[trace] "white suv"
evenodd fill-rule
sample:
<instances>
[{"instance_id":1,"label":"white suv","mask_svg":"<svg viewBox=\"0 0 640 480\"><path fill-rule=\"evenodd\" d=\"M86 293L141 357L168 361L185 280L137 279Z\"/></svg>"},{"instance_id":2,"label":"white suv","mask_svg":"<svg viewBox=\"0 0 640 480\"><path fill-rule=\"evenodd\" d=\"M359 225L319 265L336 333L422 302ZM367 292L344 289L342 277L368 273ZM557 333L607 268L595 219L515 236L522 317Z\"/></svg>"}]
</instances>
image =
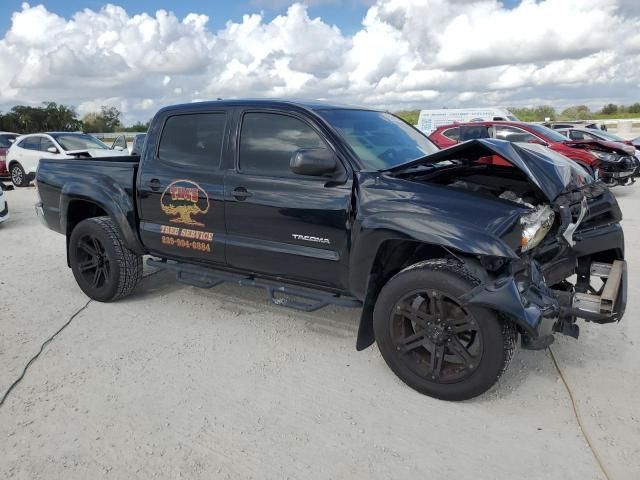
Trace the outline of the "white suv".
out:
<instances>
[{"instance_id":1,"label":"white suv","mask_svg":"<svg viewBox=\"0 0 640 480\"><path fill-rule=\"evenodd\" d=\"M111 149L95 137L84 133L60 132L53 132L49 133L23 135L17 138L8 150L6 161L8 170L13 184L18 187L28 186L35 176L39 160L43 158L67 158L90 157L101 157L125 155L128 153Z\"/></svg>"}]
</instances>

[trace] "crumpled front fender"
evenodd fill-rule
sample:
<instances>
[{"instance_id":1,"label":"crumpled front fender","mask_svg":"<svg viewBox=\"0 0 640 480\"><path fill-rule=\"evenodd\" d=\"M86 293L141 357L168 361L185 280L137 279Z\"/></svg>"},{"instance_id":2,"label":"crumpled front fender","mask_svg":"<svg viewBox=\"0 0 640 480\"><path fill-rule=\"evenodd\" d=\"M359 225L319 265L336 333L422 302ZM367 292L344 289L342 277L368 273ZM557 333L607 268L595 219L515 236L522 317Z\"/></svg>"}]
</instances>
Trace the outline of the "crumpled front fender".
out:
<instances>
[{"instance_id":1,"label":"crumpled front fender","mask_svg":"<svg viewBox=\"0 0 640 480\"><path fill-rule=\"evenodd\" d=\"M560 309L558 300L552 291L546 285L538 264L532 261L527 261L514 266L515 273L506 276L502 276L495 280L481 284L460 298L461 302L465 305L472 305L485 307L506 315L526 332L535 338L547 333L548 327L541 333L541 324L547 319L555 321L559 313Z\"/></svg>"}]
</instances>

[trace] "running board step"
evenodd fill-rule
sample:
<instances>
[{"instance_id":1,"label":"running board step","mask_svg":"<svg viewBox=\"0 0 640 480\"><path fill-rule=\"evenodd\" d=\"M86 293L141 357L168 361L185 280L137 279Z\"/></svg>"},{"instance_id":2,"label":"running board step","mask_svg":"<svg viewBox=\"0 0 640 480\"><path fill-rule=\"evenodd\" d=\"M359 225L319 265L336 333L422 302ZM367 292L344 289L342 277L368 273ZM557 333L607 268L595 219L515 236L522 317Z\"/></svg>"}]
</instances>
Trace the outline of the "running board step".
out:
<instances>
[{"instance_id":1,"label":"running board step","mask_svg":"<svg viewBox=\"0 0 640 480\"><path fill-rule=\"evenodd\" d=\"M362 303L354 298L290 285L269 280L259 279L253 276L239 274L171 261L157 260L149 257L147 264L152 267L164 270L171 270L175 272L177 281L201 288L212 288L223 283L233 283L246 287L263 288L267 294L267 299L276 305L307 312L312 312L327 306L332 305L350 308L362 308Z\"/></svg>"}]
</instances>

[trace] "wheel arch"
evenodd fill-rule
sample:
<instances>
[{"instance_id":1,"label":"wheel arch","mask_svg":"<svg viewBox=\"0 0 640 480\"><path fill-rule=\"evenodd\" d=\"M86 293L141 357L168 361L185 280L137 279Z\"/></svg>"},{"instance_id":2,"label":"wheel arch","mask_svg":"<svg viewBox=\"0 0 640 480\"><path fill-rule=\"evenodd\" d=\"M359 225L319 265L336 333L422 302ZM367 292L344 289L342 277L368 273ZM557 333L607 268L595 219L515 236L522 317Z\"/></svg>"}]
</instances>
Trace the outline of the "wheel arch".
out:
<instances>
[{"instance_id":1,"label":"wheel arch","mask_svg":"<svg viewBox=\"0 0 640 480\"><path fill-rule=\"evenodd\" d=\"M360 351L372 345L375 341L373 327L373 313L379 292L389 279L404 269L410 266L426 260L441 258L454 258L460 260L477 274L482 277L486 275L486 271L481 267L475 257L467 253L441 245L428 243L413 239L387 239L381 243L375 255L366 283L362 312L360 319L356 344L356 349Z\"/></svg>"},{"instance_id":2,"label":"wheel arch","mask_svg":"<svg viewBox=\"0 0 640 480\"><path fill-rule=\"evenodd\" d=\"M67 262L69 265L69 240L72 230L81 222L89 218L104 216L111 218L127 247L134 252L140 255L146 253L137 235L135 209L129 197L118 191L107 191L107 188L93 184L89 193L85 184L67 183L63 188L60 198L60 231L66 233L67 245Z\"/></svg>"}]
</instances>

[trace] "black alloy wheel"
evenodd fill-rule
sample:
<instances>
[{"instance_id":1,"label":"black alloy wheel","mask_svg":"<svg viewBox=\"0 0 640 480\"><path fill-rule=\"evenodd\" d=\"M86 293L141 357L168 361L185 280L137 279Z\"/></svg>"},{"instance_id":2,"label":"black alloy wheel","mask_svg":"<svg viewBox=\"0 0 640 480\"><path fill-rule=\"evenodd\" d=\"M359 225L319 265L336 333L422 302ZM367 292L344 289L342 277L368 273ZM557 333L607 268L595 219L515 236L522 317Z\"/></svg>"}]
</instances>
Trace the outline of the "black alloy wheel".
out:
<instances>
[{"instance_id":1,"label":"black alloy wheel","mask_svg":"<svg viewBox=\"0 0 640 480\"><path fill-rule=\"evenodd\" d=\"M111 269L110 262L105 247L97 237L91 234L87 234L80 238L76 246L77 269L85 282L94 289L98 289L108 287Z\"/></svg>"},{"instance_id":2,"label":"black alloy wheel","mask_svg":"<svg viewBox=\"0 0 640 480\"><path fill-rule=\"evenodd\" d=\"M109 302L129 295L141 280L143 268L141 256L128 249L122 238L119 230L111 219L107 217L97 217L84 220L77 224L69 236L69 261L76 281L84 293L92 299L103 302Z\"/></svg>"},{"instance_id":3,"label":"black alloy wheel","mask_svg":"<svg viewBox=\"0 0 640 480\"><path fill-rule=\"evenodd\" d=\"M437 290L411 292L399 300L394 307L391 320L391 337L394 344L406 366L417 375L442 383L450 383L459 381L472 374L478 365L483 353L483 343L482 334L472 314L459 305L458 301Z\"/></svg>"},{"instance_id":4,"label":"black alloy wheel","mask_svg":"<svg viewBox=\"0 0 640 480\"><path fill-rule=\"evenodd\" d=\"M515 351L517 332L515 325L490 309L461 303L461 298L476 287L481 281L458 259L438 258L423 261L405 268L390 279L381 289L375 305L373 323L376 342L385 362L402 381L420 393L444 400L465 400L484 393L495 384L510 362Z\"/></svg>"}]
</instances>

